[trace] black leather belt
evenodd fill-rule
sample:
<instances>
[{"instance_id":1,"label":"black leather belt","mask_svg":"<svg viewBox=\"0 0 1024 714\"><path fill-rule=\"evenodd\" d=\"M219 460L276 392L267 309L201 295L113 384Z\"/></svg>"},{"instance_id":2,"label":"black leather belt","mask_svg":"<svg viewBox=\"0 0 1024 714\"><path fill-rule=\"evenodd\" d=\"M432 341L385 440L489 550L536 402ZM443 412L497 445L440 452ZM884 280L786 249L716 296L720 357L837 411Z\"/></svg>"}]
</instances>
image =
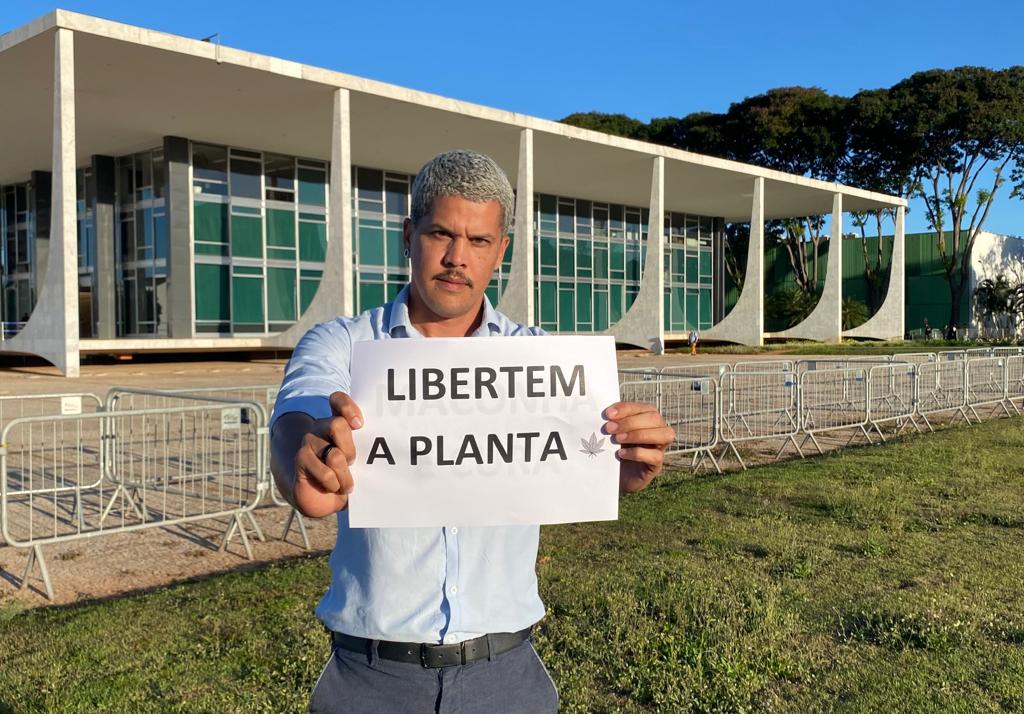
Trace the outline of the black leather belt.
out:
<instances>
[{"instance_id":1,"label":"black leather belt","mask_svg":"<svg viewBox=\"0 0 1024 714\"><path fill-rule=\"evenodd\" d=\"M532 626L515 633L496 633L453 644L441 644L383 641L377 641L377 656L383 659L419 664L426 668L438 668L460 665L506 652L517 646L530 637ZM332 641L335 646L350 651L369 655L373 640L331 631Z\"/></svg>"}]
</instances>

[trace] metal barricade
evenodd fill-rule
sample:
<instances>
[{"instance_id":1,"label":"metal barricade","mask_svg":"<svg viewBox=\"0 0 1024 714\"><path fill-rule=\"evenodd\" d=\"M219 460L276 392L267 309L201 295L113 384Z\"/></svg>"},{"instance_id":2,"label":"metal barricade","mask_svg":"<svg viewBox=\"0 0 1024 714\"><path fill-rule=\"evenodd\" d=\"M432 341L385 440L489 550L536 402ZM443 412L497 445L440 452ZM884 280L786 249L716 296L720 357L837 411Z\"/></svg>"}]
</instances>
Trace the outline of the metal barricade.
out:
<instances>
[{"instance_id":1,"label":"metal barricade","mask_svg":"<svg viewBox=\"0 0 1024 714\"><path fill-rule=\"evenodd\" d=\"M731 371L736 373L745 372L795 372L795 364L793 360L778 359L776 360L763 360L741 361L733 363Z\"/></svg>"},{"instance_id":2,"label":"metal barricade","mask_svg":"<svg viewBox=\"0 0 1024 714\"><path fill-rule=\"evenodd\" d=\"M49 598L54 596L42 549L44 545L103 535L226 517L231 521L224 542L237 527L251 559L252 555L240 515L250 513L265 493L265 413L258 403L225 401L214 403L193 403L148 410L104 412L77 415L25 417L11 420L0 433L0 528L9 545L32 549L22 582L23 588L37 566Z\"/></svg>"},{"instance_id":3,"label":"metal barricade","mask_svg":"<svg viewBox=\"0 0 1024 714\"><path fill-rule=\"evenodd\" d=\"M617 371L620 384L635 381L654 381L660 378L660 370L656 368L619 368Z\"/></svg>"},{"instance_id":4,"label":"metal barricade","mask_svg":"<svg viewBox=\"0 0 1024 714\"><path fill-rule=\"evenodd\" d=\"M956 358L917 365L917 404L915 418L920 417L931 432L935 430L931 421L935 416L946 413L952 413L951 423L959 416L969 422L967 414L967 388L966 375L967 363L965 359Z\"/></svg>"},{"instance_id":5,"label":"metal barricade","mask_svg":"<svg viewBox=\"0 0 1024 714\"><path fill-rule=\"evenodd\" d=\"M103 409L103 402L96 394L88 392L65 392L61 393L52 393L0 396L0 428L8 422L16 418L33 416L75 415L85 413L94 413Z\"/></svg>"},{"instance_id":6,"label":"metal barricade","mask_svg":"<svg viewBox=\"0 0 1024 714\"><path fill-rule=\"evenodd\" d=\"M273 412L280 384L257 384L236 386L193 387L167 390L134 390L114 388L107 393L107 403L108 409L116 408L119 401L129 399L128 405L132 408L146 408L157 407L175 401L172 396L240 400L260 403L268 416ZM290 508L290 511L280 537L280 541L286 541L293 526L297 527L305 550L311 549L307 527L303 516L283 498L277 488L270 470L269 443L268 439L265 461L267 468L268 492L270 501L273 505ZM247 518L260 540L264 540L263 533L250 513Z\"/></svg>"},{"instance_id":7,"label":"metal barricade","mask_svg":"<svg viewBox=\"0 0 1024 714\"><path fill-rule=\"evenodd\" d=\"M874 364L888 364L892 362L891 356L883 355L879 356L866 356L846 358L821 358L796 360L795 366L797 373L802 374L811 371L843 370L853 368L867 368Z\"/></svg>"},{"instance_id":8,"label":"metal barricade","mask_svg":"<svg viewBox=\"0 0 1024 714\"><path fill-rule=\"evenodd\" d=\"M782 440L782 444L776 454L776 460L780 459L788 444L792 444L802 458L803 453L795 437L800 433L798 387L796 374L792 371L772 371L760 372L745 371L723 374L720 386L720 402L719 438L725 445L719 459L731 452L744 470L747 467L736 445L743 442Z\"/></svg>"},{"instance_id":9,"label":"metal barricade","mask_svg":"<svg viewBox=\"0 0 1024 714\"><path fill-rule=\"evenodd\" d=\"M939 351L936 356L936 360L941 362L944 361L948 361L967 360L967 355L966 350L948 350L944 351Z\"/></svg>"},{"instance_id":10,"label":"metal barricade","mask_svg":"<svg viewBox=\"0 0 1024 714\"><path fill-rule=\"evenodd\" d=\"M1007 397L1006 358L998 357L967 359L967 409L979 422L983 420L976 409L987 407L1000 407L1006 415L1011 416L1006 404Z\"/></svg>"},{"instance_id":11,"label":"metal barricade","mask_svg":"<svg viewBox=\"0 0 1024 714\"><path fill-rule=\"evenodd\" d=\"M111 387L106 396L105 407L108 412L163 409L199 403L229 404L236 403L244 403L250 405L259 411L263 425L269 424L269 414L260 400L244 400L220 396L237 388L242 393L254 394L259 397L259 390L265 388L248 386L235 388L208 388L196 393L184 390L178 391L170 390L166 391L121 387ZM252 555L243 521L243 516L248 523L257 539L262 542L266 539L252 512L247 511L239 517L226 533L221 545L221 550L225 550L236 532L236 524L250 560ZM261 442L264 449L263 462L265 470L264 481L269 485L270 479L269 462L269 440L265 439ZM118 481L118 474L108 470L108 476L114 483ZM110 438L115 440L120 439L123 435L115 431ZM241 419L247 418L243 411ZM269 486L263 492L269 490Z\"/></svg>"},{"instance_id":12,"label":"metal barricade","mask_svg":"<svg viewBox=\"0 0 1024 714\"><path fill-rule=\"evenodd\" d=\"M1006 400L1010 408L1014 409L1020 415L1024 410L1024 354L1014 356L1010 356L1006 358L1006 383L1007 389Z\"/></svg>"},{"instance_id":13,"label":"metal barricade","mask_svg":"<svg viewBox=\"0 0 1024 714\"><path fill-rule=\"evenodd\" d=\"M663 376L659 379L626 381L620 384L620 396L625 401L636 401L654 404L668 423L676 432L675 440L666 453L672 455L693 454L691 468L695 470L708 460L716 471L721 471L712 450L717 443L717 429L718 385L715 380L707 377L684 378Z\"/></svg>"},{"instance_id":14,"label":"metal barricade","mask_svg":"<svg viewBox=\"0 0 1024 714\"><path fill-rule=\"evenodd\" d=\"M666 422L676 431L674 442L666 451L667 455L692 455L691 469L696 471L707 459L718 473L722 472L712 450L718 444L719 382L712 376L691 376L679 377L663 375L660 381L660 411Z\"/></svg>"},{"instance_id":15,"label":"metal barricade","mask_svg":"<svg viewBox=\"0 0 1024 714\"><path fill-rule=\"evenodd\" d=\"M915 353L901 353L892 355L892 361L907 362L914 364L925 364L938 361L937 354L933 352L919 352Z\"/></svg>"},{"instance_id":16,"label":"metal barricade","mask_svg":"<svg viewBox=\"0 0 1024 714\"><path fill-rule=\"evenodd\" d=\"M809 440L814 444L820 454L824 454L816 435L834 431L853 430L853 434L847 442L848 446L858 434L862 434L868 443L872 443L866 427L868 423L868 367L848 368L841 368L805 371L799 378L800 426L805 435L803 443Z\"/></svg>"},{"instance_id":17,"label":"metal barricade","mask_svg":"<svg viewBox=\"0 0 1024 714\"><path fill-rule=\"evenodd\" d=\"M15 419L32 416L76 415L86 413L95 413L103 408L102 402L96 394L88 392L63 392L20 395L0 395L0 431L9 422ZM4 544L4 539L0 534L0 545Z\"/></svg>"},{"instance_id":18,"label":"metal barricade","mask_svg":"<svg viewBox=\"0 0 1024 714\"><path fill-rule=\"evenodd\" d=\"M1024 347L1018 346L998 346L991 348L991 355L995 357L1008 357L1024 355Z\"/></svg>"},{"instance_id":19,"label":"metal barricade","mask_svg":"<svg viewBox=\"0 0 1024 714\"><path fill-rule=\"evenodd\" d=\"M681 377L694 378L710 378L719 383L723 375L731 371L731 366L727 363L719 364L702 364L665 366L661 371L662 377L667 378Z\"/></svg>"},{"instance_id":20,"label":"metal barricade","mask_svg":"<svg viewBox=\"0 0 1024 714\"><path fill-rule=\"evenodd\" d=\"M920 428L913 418L916 408L916 389L917 373L915 365L909 362L894 362L888 365L875 365L869 368L868 421L871 428L885 441L882 425L895 421L897 433L901 433L908 423L913 425L918 432Z\"/></svg>"}]
</instances>

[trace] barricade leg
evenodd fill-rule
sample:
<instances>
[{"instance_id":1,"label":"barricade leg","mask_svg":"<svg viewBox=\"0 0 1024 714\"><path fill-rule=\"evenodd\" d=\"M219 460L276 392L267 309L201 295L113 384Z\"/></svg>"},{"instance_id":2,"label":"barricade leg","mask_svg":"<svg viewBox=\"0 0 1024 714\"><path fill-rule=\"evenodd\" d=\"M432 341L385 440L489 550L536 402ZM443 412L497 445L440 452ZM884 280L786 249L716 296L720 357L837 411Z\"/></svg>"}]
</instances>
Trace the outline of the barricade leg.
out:
<instances>
[{"instance_id":1,"label":"barricade leg","mask_svg":"<svg viewBox=\"0 0 1024 714\"><path fill-rule=\"evenodd\" d=\"M280 540L287 542L287 537L292 526L293 522L297 523L303 542L305 550L309 551L311 548L305 523L302 514L293 508L289 514L283 531Z\"/></svg>"},{"instance_id":2,"label":"barricade leg","mask_svg":"<svg viewBox=\"0 0 1024 714\"><path fill-rule=\"evenodd\" d=\"M239 512L236 512L232 519L219 548L220 551L226 551L226 548L236 532L239 534L244 546L248 560L254 560L254 557L248 536L246 532L246 527Z\"/></svg>"},{"instance_id":3,"label":"barricade leg","mask_svg":"<svg viewBox=\"0 0 1024 714\"><path fill-rule=\"evenodd\" d=\"M40 545L35 544L29 552L28 559L24 573L21 579L20 589L24 590L28 585L30 576L37 565L40 573L40 578L43 582L46 596L50 601L54 600L54 594L47 566Z\"/></svg>"},{"instance_id":4,"label":"barricade leg","mask_svg":"<svg viewBox=\"0 0 1024 714\"><path fill-rule=\"evenodd\" d=\"M250 511L246 511L245 514L249 521L256 535L257 539L261 542L266 542L266 538L265 538L263 533L255 519L253 513Z\"/></svg>"}]
</instances>

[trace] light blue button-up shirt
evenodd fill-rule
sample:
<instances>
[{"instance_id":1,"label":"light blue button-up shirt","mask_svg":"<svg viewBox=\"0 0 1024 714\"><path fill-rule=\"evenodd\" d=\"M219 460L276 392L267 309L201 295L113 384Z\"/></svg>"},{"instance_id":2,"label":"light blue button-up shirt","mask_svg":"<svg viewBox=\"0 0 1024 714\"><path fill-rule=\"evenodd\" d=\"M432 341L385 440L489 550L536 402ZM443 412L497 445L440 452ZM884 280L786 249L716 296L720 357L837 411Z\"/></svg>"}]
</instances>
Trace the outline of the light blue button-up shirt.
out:
<instances>
[{"instance_id":1,"label":"light blue button-up shirt","mask_svg":"<svg viewBox=\"0 0 1024 714\"><path fill-rule=\"evenodd\" d=\"M458 642L488 633L518 631L542 619L545 611L538 594L535 570L539 536L539 526L489 527L399 528L363 529L349 527L347 510L338 513L338 535L330 560L332 581L315 614L331 630L373 639L420 642ZM340 318L317 325L300 340L287 366L272 418L288 412L301 411L315 418L330 417L329 395L335 391L350 392L351 345L357 341L423 337L409 321L407 285L392 302L350 318ZM485 295L482 322L472 337L544 335L540 329L522 326L494 310Z\"/></svg>"}]
</instances>

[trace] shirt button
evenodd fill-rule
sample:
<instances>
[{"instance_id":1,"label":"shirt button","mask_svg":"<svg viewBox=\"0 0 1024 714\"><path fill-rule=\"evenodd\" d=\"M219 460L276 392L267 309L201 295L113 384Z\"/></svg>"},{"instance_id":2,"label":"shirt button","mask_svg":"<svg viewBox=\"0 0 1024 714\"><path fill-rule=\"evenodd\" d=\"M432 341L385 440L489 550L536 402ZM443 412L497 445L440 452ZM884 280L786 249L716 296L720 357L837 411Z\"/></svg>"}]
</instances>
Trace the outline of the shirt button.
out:
<instances>
[{"instance_id":1,"label":"shirt button","mask_svg":"<svg viewBox=\"0 0 1024 714\"><path fill-rule=\"evenodd\" d=\"M459 589L455 586L451 586L449 590L449 592L452 596L457 595Z\"/></svg>"},{"instance_id":2,"label":"shirt button","mask_svg":"<svg viewBox=\"0 0 1024 714\"><path fill-rule=\"evenodd\" d=\"M449 531L451 535L457 535L458 531L458 527L451 527L450 526Z\"/></svg>"}]
</instances>

